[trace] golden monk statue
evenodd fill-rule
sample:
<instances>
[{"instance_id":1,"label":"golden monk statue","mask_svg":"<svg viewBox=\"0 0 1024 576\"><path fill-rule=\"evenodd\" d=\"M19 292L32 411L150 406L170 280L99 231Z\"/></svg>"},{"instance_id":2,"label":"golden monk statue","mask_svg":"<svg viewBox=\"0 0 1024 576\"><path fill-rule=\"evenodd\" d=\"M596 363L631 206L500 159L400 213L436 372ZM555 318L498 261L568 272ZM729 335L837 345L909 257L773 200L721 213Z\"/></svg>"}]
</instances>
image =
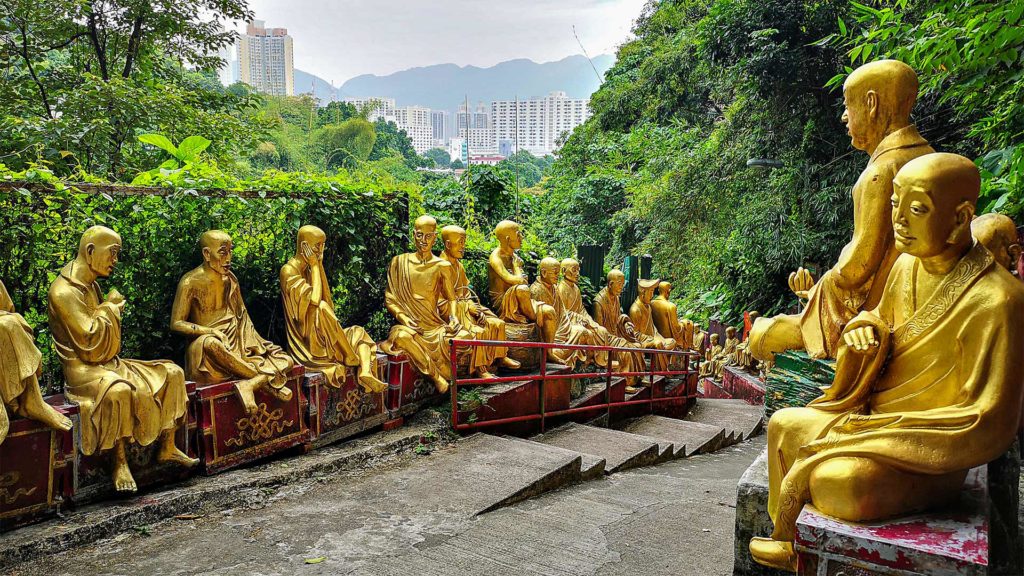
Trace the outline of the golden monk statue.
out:
<instances>
[{"instance_id":1,"label":"golden monk statue","mask_svg":"<svg viewBox=\"0 0 1024 576\"><path fill-rule=\"evenodd\" d=\"M32 329L20 314L16 313L13 303L4 285L0 281L0 445L5 440L9 429L8 409L14 414L37 421L53 429L66 431L71 429L72 422L43 400L37 379L41 373L42 356L34 342Z\"/></svg>"},{"instance_id":2,"label":"golden monk statue","mask_svg":"<svg viewBox=\"0 0 1024 576\"><path fill-rule=\"evenodd\" d=\"M704 354L704 361L701 365L698 374L701 377L715 377L715 373L717 366L717 360L722 356L723 347L719 343L719 336L716 332L710 335L708 348Z\"/></svg>"},{"instance_id":3,"label":"golden monk statue","mask_svg":"<svg viewBox=\"0 0 1024 576\"><path fill-rule=\"evenodd\" d=\"M754 370L757 366L757 361L750 352L750 340L748 335L747 340L740 342L736 347L733 362L729 365L736 365L748 370ZM751 326L759 316L759 312L751 311L748 316Z\"/></svg>"},{"instance_id":4,"label":"golden monk statue","mask_svg":"<svg viewBox=\"0 0 1024 576\"><path fill-rule=\"evenodd\" d=\"M488 269L489 291L493 306L499 317L507 322L522 324L532 322L536 324L543 342L554 343L558 322L553 306L532 300L522 260L516 252L521 246L523 235L520 225L507 219L498 223L494 231L499 243L490 255ZM548 354L548 359L553 362L559 362L559 356L553 348Z\"/></svg>"},{"instance_id":5,"label":"golden monk statue","mask_svg":"<svg viewBox=\"0 0 1024 576\"><path fill-rule=\"evenodd\" d=\"M461 327L468 332L467 339L472 339L506 341L505 322L496 316L492 311L480 304L470 285L466 271L461 261L464 255L466 240L466 231L459 226L452 225L442 228L441 233L444 249L441 258L451 264L456 298L453 313ZM490 367L496 363L502 368L512 370L521 369L521 363L507 356L507 347L473 347L470 362L479 377L491 377Z\"/></svg>"},{"instance_id":6,"label":"golden monk statue","mask_svg":"<svg viewBox=\"0 0 1024 576\"><path fill-rule=\"evenodd\" d=\"M754 538L749 549L759 563L795 571L793 543L796 519L805 502L812 502L819 511L842 520L865 522L920 511L956 499L968 470L1003 455L1016 436L1024 377L1024 286L996 263L990 252L972 240L970 227L980 186L979 170L970 160L953 154L932 154L907 162L894 179L891 213L896 247L902 253L890 272L879 307L860 314L845 326L833 384L807 408L786 408L773 414L768 429L769 481L769 511L775 526L771 538Z\"/></svg>"},{"instance_id":7,"label":"golden monk statue","mask_svg":"<svg viewBox=\"0 0 1024 576\"><path fill-rule=\"evenodd\" d=\"M661 279L638 279L638 295L630 308L629 316L635 328L642 346L646 348L666 350L675 350L678 342L673 338L663 337L656 328L653 315L652 300L655 291ZM669 355L658 354L652 356L652 370L667 371L671 359Z\"/></svg>"},{"instance_id":8,"label":"golden monk statue","mask_svg":"<svg viewBox=\"0 0 1024 576\"><path fill-rule=\"evenodd\" d=\"M791 276L790 286L799 296L808 298L808 305L801 314L763 318L754 326L750 337L752 354L760 360L773 361L775 353L790 349L804 349L812 358L835 358L843 327L861 310L874 308L879 303L886 278L898 254L892 239L892 227L888 216L893 177L904 164L933 150L909 121L918 91L918 78L910 67L900 61L882 60L863 65L848 76L844 86L845 110L841 118L847 126L854 147L871 155L868 164L853 187L854 229L852 240L843 248L837 263L811 287L812 279L806 270L800 269Z\"/></svg>"},{"instance_id":9,"label":"golden monk statue","mask_svg":"<svg viewBox=\"0 0 1024 576\"><path fill-rule=\"evenodd\" d=\"M638 345L612 333L593 319L584 307L581 291L578 285L580 274L580 265L578 261L572 258L565 258L560 262L561 272L561 278L557 285L557 293L563 304L565 311L572 314L590 328L594 336L595 345L621 347L638 347ZM616 365L612 367L619 372L629 372L634 371L634 362L642 360L642 356L634 354L619 352L614 352L609 356ZM594 361L602 361L599 356ZM644 366L642 362L635 366Z\"/></svg>"},{"instance_id":10,"label":"golden monk statue","mask_svg":"<svg viewBox=\"0 0 1024 576\"><path fill-rule=\"evenodd\" d=\"M146 447L160 438L157 461L191 467L199 463L179 450L175 444L175 433L185 417L187 405L184 372L170 361L144 361L119 358L121 342L121 317L125 302L124 297L114 288L104 298L96 279L109 277L118 261L122 239L112 230L98 225L86 230L81 239L77 258L66 265L51 285L48 294L48 316L55 349L61 361L66 384L65 396L80 407L80 451L86 455L113 450L112 475L115 490L125 492L135 491L137 487L127 462L126 445L130 442Z\"/></svg>"},{"instance_id":11,"label":"golden monk statue","mask_svg":"<svg viewBox=\"0 0 1024 576\"><path fill-rule=\"evenodd\" d=\"M1016 272L1022 249L1015 223L1007 216L1001 214L991 213L974 218L971 225L972 235L993 254L997 264L1011 272Z\"/></svg>"},{"instance_id":12,"label":"golden monk statue","mask_svg":"<svg viewBox=\"0 0 1024 576\"><path fill-rule=\"evenodd\" d=\"M561 344L580 345L596 345L600 338L595 332L593 323L588 323L585 319L566 309L557 288L561 266L559 261L553 258L547 257L540 261L538 277L530 287L531 299L549 305L554 309L558 324L554 341ZM608 353L588 354L582 350L555 350L559 363L573 368L577 362L593 362L600 366L607 366Z\"/></svg>"},{"instance_id":13,"label":"golden monk statue","mask_svg":"<svg viewBox=\"0 0 1024 576\"><path fill-rule=\"evenodd\" d=\"M691 321L678 317L678 306L670 298L672 287L671 282L663 281L658 284L658 294L651 300L650 305L655 327L662 337L675 339L677 345L677 349L685 351L689 350L693 347L694 325Z\"/></svg>"},{"instance_id":14,"label":"golden monk statue","mask_svg":"<svg viewBox=\"0 0 1024 576\"><path fill-rule=\"evenodd\" d=\"M229 235L219 229L202 233L199 244L203 255L203 264L182 276L178 285L171 312L171 331L191 339L186 354L186 376L199 385L215 384L235 380L234 387L247 412L252 414L258 409L254 395L255 390L264 389L283 401L289 400L293 394L286 386L287 376L296 363L281 348L262 338L257 332L248 314L237 279L231 271L233 244Z\"/></svg>"},{"instance_id":15,"label":"golden monk statue","mask_svg":"<svg viewBox=\"0 0 1024 576\"><path fill-rule=\"evenodd\" d=\"M722 378L725 365L735 365L735 356L737 348L740 342L736 335L736 327L729 326L725 328L726 339L724 345L718 347L718 352L714 352L718 341L717 334L712 335L712 346L708 356L708 360L705 364L706 375L718 380Z\"/></svg>"},{"instance_id":16,"label":"golden monk statue","mask_svg":"<svg viewBox=\"0 0 1024 576\"><path fill-rule=\"evenodd\" d=\"M433 381L439 394L448 391L451 376L450 353L450 340L459 337L470 338L455 319L452 303L457 301L455 290L454 269L451 263L433 254L432 249L437 236L436 220L427 214L416 219L414 226L414 237L416 252L398 255L391 260L385 297L386 306L398 322L391 330L388 340L381 344L381 350L390 355L407 355L416 370Z\"/></svg>"},{"instance_id":17,"label":"golden monk statue","mask_svg":"<svg viewBox=\"0 0 1024 576\"><path fill-rule=\"evenodd\" d=\"M377 346L361 326L342 328L335 313L330 287L323 264L326 235L323 230L315 226L307 225L298 229L296 253L280 270L280 279L289 347L292 356L307 368L322 372L328 385L337 388L343 387L349 367L358 368L358 381L366 393L382 393L388 386L374 375Z\"/></svg>"},{"instance_id":18,"label":"golden monk statue","mask_svg":"<svg viewBox=\"0 0 1024 576\"><path fill-rule=\"evenodd\" d=\"M707 334L706 332L702 330L699 324L695 323L693 325L693 342L691 348L699 352L703 350Z\"/></svg>"},{"instance_id":19,"label":"golden monk statue","mask_svg":"<svg viewBox=\"0 0 1024 576\"><path fill-rule=\"evenodd\" d=\"M612 335L622 339L630 347L644 348L643 341L630 317L621 311L621 295L625 282L625 277L623 273L615 268L608 273L606 286L599 291L594 300L594 319ZM629 357L628 361L632 371L645 371L647 366L643 353L621 353L619 360L621 364L623 357ZM630 381L631 386L637 382L638 378L634 378Z\"/></svg>"}]
</instances>

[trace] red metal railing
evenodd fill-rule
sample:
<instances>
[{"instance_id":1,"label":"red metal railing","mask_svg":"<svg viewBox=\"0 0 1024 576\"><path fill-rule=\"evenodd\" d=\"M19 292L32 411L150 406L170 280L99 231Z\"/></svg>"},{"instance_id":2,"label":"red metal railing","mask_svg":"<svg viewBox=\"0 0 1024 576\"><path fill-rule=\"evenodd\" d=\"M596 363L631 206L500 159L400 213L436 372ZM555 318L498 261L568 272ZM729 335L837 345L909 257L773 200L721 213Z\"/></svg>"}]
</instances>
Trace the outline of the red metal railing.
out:
<instances>
[{"instance_id":1,"label":"red metal railing","mask_svg":"<svg viewBox=\"0 0 1024 576\"><path fill-rule=\"evenodd\" d=\"M454 430L461 431L539 420L541 433L545 431L546 418L550 418L603 410L610 416L611 409L646 404L650 406L652 412L656 403L681 400L679 396L669 396L657 397L657 389L654 385L656 376L683 376L684 386L689 386L690 375L697 373L701 356L698 352L594 345L577 345L537 342L517 342L486 340L457 340L451 340L450 357L452 377L450 387L452 410L452 425ZM537 413L461 423L459 421L458 392L459 386L486 385L513 382L529 383L533 381L539 382ZM543 350L538 374L526 374L487 378L458 378L458 352L460 348L469 348L482 346L536 348ZM582 350L588 352L608 352L639 353L643 355L645 370L629 372L613 371L611 353L605 368L599 372L588 372L547 374L548 353L550 349L567 350ZM598 378L605 378L604 402L596 404L551 411L547 411L545 405L545 383L552 380ZM611 401L612 382L615 377L630 377L647 378L651 396L638 400ZM647 356L664 355L670 358L686 358L685 368L677 370L655 370L652 362L646 362Z\"/></svg>"}]
</instances>

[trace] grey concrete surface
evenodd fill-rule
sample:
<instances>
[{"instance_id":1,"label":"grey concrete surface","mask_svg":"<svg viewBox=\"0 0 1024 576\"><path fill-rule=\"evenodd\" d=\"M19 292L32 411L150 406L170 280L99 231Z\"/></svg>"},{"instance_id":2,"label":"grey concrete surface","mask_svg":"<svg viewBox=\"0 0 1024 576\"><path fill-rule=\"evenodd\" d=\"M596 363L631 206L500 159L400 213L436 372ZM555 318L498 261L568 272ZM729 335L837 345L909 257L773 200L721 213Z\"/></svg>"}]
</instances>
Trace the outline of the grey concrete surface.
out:
<instances>
[{"instance_id":1,"label":"grey concrete surface","mask_svg":"<svg viewBox=\"0 0 1024 576\"><path fill-rule=\"evenodd\" d=\"M686 420L715 425L720 425L726 428L727 434L732 431L734 437L737 441L753 437L760 433L763 427L763 407L750 405L738 400L698 398L696 403L687 416Z\"/></svg>"},{"instance_id":2,"label":"grey concrete surface","mask_svg":"<svg viewBox=\"0 0 1024 576\"><path fill-rule=\"evenodd\" d=\"M734 506L738 478L765 446L763 436L713 453L623 472L566 488L481 515L475 513L506 492L498 476L476 476L443 466L459 448L448 446L428 456L405 455L368 470L341 471L329 477L309 478L272 489L253 492L244 505L220 512L163 521L134 532L14 567L16 576L163 575L322 575L333 574L502 575L726 575L732 572Z\"/></svg>"},{"instance_id":3,"label":"grey concrete surface","mask_svg":"<svg viewBox=\"0 0 1024 576\"><path fill-rule=\"evenodd\" d=\"M627 432L661 439L672 442L676 447L677 455L690 455L703 452L710 452L715 450L723 444L725 439L725 431L723 427L653 415L648 415L637 419L627 422L622 429Z\"/></svg>"},{"instance_id":4,"label":"grey concrete surface","mask_svg":"<svg viewBox=\"0 0 1024 576\"><path fill-rule=\"evenodd\" d=\"M610 474L629 468L654 464L664 452L658 441L610 429L572 423L531 438L534 441L600 457L606 461L605 473Z\"/></svg>"}]
</instances>

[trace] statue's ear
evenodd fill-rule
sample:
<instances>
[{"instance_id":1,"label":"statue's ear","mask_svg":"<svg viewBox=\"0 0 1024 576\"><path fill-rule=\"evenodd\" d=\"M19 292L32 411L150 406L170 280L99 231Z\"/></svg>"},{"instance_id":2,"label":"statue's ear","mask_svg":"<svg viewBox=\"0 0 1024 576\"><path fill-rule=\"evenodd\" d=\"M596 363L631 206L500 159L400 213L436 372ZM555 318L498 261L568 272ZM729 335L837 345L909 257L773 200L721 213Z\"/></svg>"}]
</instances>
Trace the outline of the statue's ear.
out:
<instances>
[{"instance_id":1,"label":"statue's ear","mask_svg":"<svg viewBox=\"0 0 1024 576\"><path fill-rule=\"evenodd\" d=\"M875 118L878 113L879 96L874 90L868 90L865 94L865 103L868 114L871 118Z\"/></svg>"},{"instance_id":2,"label":"statue's ear","mask_svg":"<svg viewBox=\"0 0 1024 576\"><path fill-rule=\"evenodd\" d=\"M952 244L957 243L960 238L971 237L970 224L974 217L975 209L974 203L967 201L963 201L956 207L955 218L955 225L950 235L948 242Z\"/></svg>"},{"instance_id":3,"label":"statue's ear","mask_svg":"<svg viewBox=\"0 0 1024 576\"><path fill-rule=\"evenodd\" d=\"M1022 248L1021 244L1017 243L1013 243L1008 246L1007 250L1010 258L1011 263L1015 269L1018 264L1022 254Z\"/></svg>"},{"instance_id":4,"label":"statue's ear","mask_svg":"<svg viewBox=\"0 0 1024 576\"><path fill-rule=\"evenodd\" d=\"M96 246L92 243L88 243L85 248L85 253L87 261L91 263L92 257L95 251Z\"/></svg>"},{"instance_id":5,"label":"statue's ear","mask_svg":"<svg viewBox=\"0 0 1024 576\"><path fill-rule=\"evenodd\" d=\"M209 247L203 247L202 250L204 261L209 262L211 261L211 252Z\"/></svg>"}]
</instances>

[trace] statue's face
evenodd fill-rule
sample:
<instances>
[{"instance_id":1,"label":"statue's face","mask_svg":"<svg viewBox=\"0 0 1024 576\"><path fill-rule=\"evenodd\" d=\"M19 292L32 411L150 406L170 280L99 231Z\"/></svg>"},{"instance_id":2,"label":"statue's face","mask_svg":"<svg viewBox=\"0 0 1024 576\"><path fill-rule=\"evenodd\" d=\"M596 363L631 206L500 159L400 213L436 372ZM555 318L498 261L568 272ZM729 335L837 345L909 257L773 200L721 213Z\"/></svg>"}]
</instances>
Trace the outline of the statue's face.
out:
<instances>
[{"instance_id":1,"label":"statue's face","mask_svg":"<svg viewBox=\"0 0 1024 576\"><path fill-rule=\"evenodd\" d=\"M852 145L857 149L867 151L880 140L876 123L878 96L874 90L866 90L858 86L844 87L844 110L841 120L846 124Z\"/></svg>"},{"instance_id":2,"label":"statue's face","mask_svg":"<svg viewBox=\"0 0 1024 576\"><path fill-rule=\"evenodd\" d=\"M456 259L462 259L464 255L466 242L466 235L456 235L445 241L445 250L450 256Z\"/></svg>"},{"instance_id":3,"label":"statue's face","mask_svg":"<svg viewBox=\"0 0 1024 576\"><path fill-rule=\"evenodd\" d=\"M726 338L731 339L735 338L736 334L736 329L733 327L728 327L726 330Z\"/></svg>"},{"instance_id":4,"label":"statue's face","mask_svg":"<svg viewBox=\"0 0 1024 576\"><path fill-rule=\"evenodd\" d=\"M310 242L304 241L301 243L304 257L308 250L309 255L307 258L310 264L322 263L325 249L325 241L322 240Z\"/></svg>"},{"instance_id":5,"label":"statue's face","mask_svg":"<svg viewBox=\"0 0 1024 576\"><path fill-rule=\"evenodd\" d=\"M572 265L565 266L562 270L562 275L564 279L574 284L578 282L580 274L580 266L577 264L570 264Z\"/></svg>"},{"instance_id":6,"label":"statue's face","mask_svg":"<svg viewBox=\"0 0 1024 576\"><path fill-rule=\"evenodd\" d=\"M947 249L954 234L957 222L957 211L952 202L935 202L936 191L932 190L933 185L924 174L917 170L908 170L898 174L893 183L894 191L892 198L892 219L896 248L902 252L921 258L929 258L940 254Z\"/></svg>"},{"instance_id":7,"label":"statue's face","mask_svg":"<svg viewBox=\"0 0 1024 576\"><path fill-rule=\"evenodd\" d=\"M545 283L550 284L556 283L558 280L559 272L559 268L555 266L550 267L545 267L541 268L540 273L542 279Z\"/></svg>"},{"instance_id":8,"label":"statue's face","mask_svg":"<svg viewBox=\"0 0 1024 576\"><path fill-rule=\"evenodd\" d=\"M608 288L610 293L614 296L620 295L623 289L625 281L624 277L614 277L608 280Z\"/></svg>"},{"instance_id":9,"label":"statue's face","mask_svg":"<svg viewBox=\"0 0 1024 576\"><path fill-rule=\"evenodd\" d=\"M639 294L641 301L645 303L650 303L653 297L654 287L645 289L641 288Z\"/></svg>"},{"instance_id":10,"label":"statue's face","mask_svg":"<svg viewBox=\"0 0 1024 576\"><path fill-rule=\"evenodd\" d=\"M212 269L222 275L227 275L231 269L231 262L232 258L233 244L230 239L226 239L217 242L212 245L203 248L204 259Z\"/></svg>"},{"instance_id":11,"label":"statue's face","mask_svg":"<svg viewBox=\"0 0 1024 576\"><path fill-rule=\"evenodd\" d=\"M436 226L429 225L417 226L414 232L414 240L418 252L426 252L431 251L436 240Z\"/></svg>"},{"instance_id":12,"label":"statue's face","mask_svg":"<svg viewBox=\"0 0 1024 576\"><path fill-rule=\"evenodd\" d=\"M119 256L121 249L121 243L115 239L101 238L95 244L91 244L86 253L86 257L90 270L99 277L105 278L110 276L119 260Z\"/></svg>"},{"instance_id":13,"label":"statue's face","mask_svg":"<svg viewBox=\"0 0 1024 576\"><path fill-rule=\"evenodd\" d=\"M517 227L513 232L509 234L508 239L508 244L511 249L516 250L520 249L522 245L523 236L524 236L521 228Z\"/></svg>"}]
</instances>

